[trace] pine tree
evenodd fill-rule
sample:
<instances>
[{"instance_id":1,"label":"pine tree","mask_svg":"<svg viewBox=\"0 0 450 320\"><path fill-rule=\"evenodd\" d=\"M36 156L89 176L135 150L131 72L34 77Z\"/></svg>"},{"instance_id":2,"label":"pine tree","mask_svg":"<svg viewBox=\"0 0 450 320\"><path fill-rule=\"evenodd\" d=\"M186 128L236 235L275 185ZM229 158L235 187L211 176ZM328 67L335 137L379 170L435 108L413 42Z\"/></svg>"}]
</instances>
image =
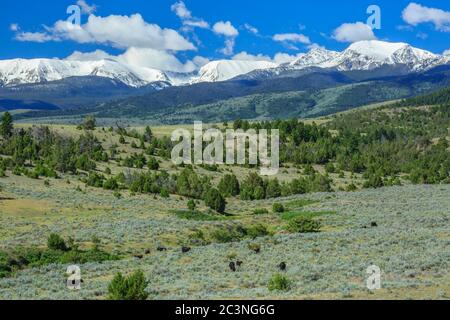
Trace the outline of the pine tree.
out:
<instances>
[{"instance_id":1,"label":"pine tree","mask_svg":"<svg viewBox=\"0 0 450 320\"><path fill-rule=\"evenodd\" d=\"M11 114L9 112L5 112L2 117L1 119L0 128L0 135L4 137L4 138L8 138L12 136L13 126L13 122Z\"/></svg>"}]
</instances>

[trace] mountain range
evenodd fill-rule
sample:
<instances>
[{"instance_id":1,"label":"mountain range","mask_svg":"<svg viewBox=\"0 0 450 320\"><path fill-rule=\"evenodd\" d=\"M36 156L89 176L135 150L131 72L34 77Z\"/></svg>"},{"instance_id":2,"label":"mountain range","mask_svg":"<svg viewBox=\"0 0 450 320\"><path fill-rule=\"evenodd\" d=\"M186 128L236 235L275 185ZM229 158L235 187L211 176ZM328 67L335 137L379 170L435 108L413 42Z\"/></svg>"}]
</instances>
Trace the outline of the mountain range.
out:
<instances>
[{"instance_id":1,"label":"mountain range","mask_svg":"<svg viewBox=\"0 0 450 320\"><path fill-rule=\"evenodd\" d=\"M113 60L81 61L50 59L17 59L0 61L0 110L13 109L16 101L16 109L41 109L60 109L64 111L48 111L49 114L69 114L94 113L104 116L137 117L146 118L157 114L166 122L175 122L181 119L171 117L171 113L183 114L182 119L191 118L186 111L203 114L210 120L211 115L206 108L218 103L226 120L238 117L257 118L267 118L277 114L281 117L294 116L311 116L328 113L369 103L413 96L449 85L450 58L413 47L405 43L392 43L374 40L354 43L342 52L330 51L320 47L313 48L307 53L301 54L291 62L279 64L267 61L222 60L209 62L196 72L188 73L175 73L146 68L137 69ZM238 105L230 109L236 112L223 110L233 98ZM296 110L279 110L282 101ZM268 105L268 101L278 106L276 111ZM247 103L251 100L253 111L249 112ZM43 114L34 112L24 116L38 116ZM243 113L238 110L240 106L247 110ZM240 97L258 97L248 100Z\"/></svg>"},{"instance_id":2,"label":"mountain range","mask_svg":"<svg viewBox=\"0 0 450 320\"><path fill-rule=\"evenodd\" d=\"M71 77L96 76L113 79L121 82L130 87L138 88L154 83L164 82L171 86L194 84L193 83L226 81L245 74L254 79L260 75L264 77L268 75L275 77L291 71L301 70L314 67L339 71L372 70L388 66L403 66L403 73L424 71L443 64L450 63L450 57L439 55L423 50L415 48L405 43L392 43L373 40L354 43L342 52L330 51L320 47L312 48L307 54L302 54L292 62L279 64L267 61L222 60L209 62L196 72L184 74L164 71L148 68L139 68L128 66L117 61L105 59L94 61L82 61L51 59L17 59L0 61L0 85L4 87L26 84L51 82Z\"/></svg>"}]
</instances>

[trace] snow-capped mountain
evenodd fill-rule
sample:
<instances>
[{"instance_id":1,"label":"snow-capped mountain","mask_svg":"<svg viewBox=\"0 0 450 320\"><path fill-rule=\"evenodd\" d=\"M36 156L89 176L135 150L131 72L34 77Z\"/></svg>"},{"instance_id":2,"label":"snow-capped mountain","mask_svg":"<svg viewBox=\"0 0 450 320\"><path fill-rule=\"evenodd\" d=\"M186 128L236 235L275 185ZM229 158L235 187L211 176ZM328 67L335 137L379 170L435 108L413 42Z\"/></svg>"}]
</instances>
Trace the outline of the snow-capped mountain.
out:
<instances>
[{"instance_id":1,"label":"snow-capped mountain","mask_svg":"<svg viewBox=\"0 0 450 320\"><path fill-rule=\"evenodd\" d=\"M375 40L363 41L355 43L334 58L318 65L323 68L335 68L340 71L361 70L372 70L384 66L404 65L412 72L423 71L438 65L444 64L450 62L450 60L446 57L413 47L406 43L393 43Z\"/></svg>"},{"instance_id":2,"label":"snow-capped mountain","mask_svg":"<svg viewBox=\"0 0 450 320\"><path fill-rule=\"evenodd\" d=\"M28 60L24 59L0 60L0 82L5 86L24 84L48 82L76 76L99 76L118 80L131 87L139 87L154 81L148 81L151 75L148 74L145 80L138 76L127 67L117 62L110 60L86 61L79 61L52 59L34 59ZM161 80L156 76L153 76L157 82Z\"/></svg>"},{"instance_id":3,"label":"snow-capped mountain","mask_svg":"<svg viewBox=\"0 0 450 320\"><path fill-rule=\"evenodd\" d=\"M138 88L153 83L160 89L170 85L174 86L194 84L204 82L214 82L225 81L238 77L249 79L267 79L285 76L292 77L319 69L339 71L369 71L384 67L392 67L392 73L399 72L405 73L426 71L436 66L450 63L450 57L436 54L413 47L405 43L394 43L375 40L356 42L342 52L330 51L320 47L313 48L307 53L299 55L294 61L278 65L271 62L263 61L223 60L209 62L196 72L186 73L178 73L165 71L144 67L130 66L114 60L105 59L94 61L84 61L53 59L17 59L0 61L0 86L12 86L21 84L42 83L73 77L92 76L100 76L120 81L130 87Z\"/></svg>"},{"instance_id":4,"label":"snow-capped mountain","mask_svg":"<svg viewBox=\"0 0 450 320\"><path fill-rule=\"evenodd\" d=\"M209 82L216 82L229 80L236 77L240 75L246 74L255 70L261 70L275 68L279 65L274 63L266 61L253 61L231 60L220 60L218 61L213 61L207 64L200 69L198 75L191 80L190 83Z\"/></svg>"},{"instance_id":5,"label":"snow-capped mountain","mask_svg":"<svg viewBox=\"0 0 450 320\"><path fill-rule=\"evenodd\" d=\"M373 40L375 41L363 41L354 43L342 52L330 51L319 47L313 48L306 54L302 54L295 60L291 62L282 64L275 68L263 70L257 70L240 77L246 79L257 79L261 80L273 78L288 77L295 77L303 74L306 72L314 72L321 69L332 71L368 71L375 70L379 68L391 68L391 72L385 72L384 75L398 75L416 72L426 71L434 67L445 64L450 64L450 57L439 55L423 50L415 48L405 43L393 43Z\"/></svg>"},{"instance_id":6,"label":"snow-capped mountain","mask_svg":"<svg viewBox=\"0 0 450 320\"><path fill-rule=\"evenodd\" d=\"M311 49L308 53L302 55L295 60L285 65L288 68L292 68L296 69L310 67L319 67L326 62L331 61L339 56L339 52L331 51L325 49L320 47L316 47Z\"/></svg>"}]
</instances>

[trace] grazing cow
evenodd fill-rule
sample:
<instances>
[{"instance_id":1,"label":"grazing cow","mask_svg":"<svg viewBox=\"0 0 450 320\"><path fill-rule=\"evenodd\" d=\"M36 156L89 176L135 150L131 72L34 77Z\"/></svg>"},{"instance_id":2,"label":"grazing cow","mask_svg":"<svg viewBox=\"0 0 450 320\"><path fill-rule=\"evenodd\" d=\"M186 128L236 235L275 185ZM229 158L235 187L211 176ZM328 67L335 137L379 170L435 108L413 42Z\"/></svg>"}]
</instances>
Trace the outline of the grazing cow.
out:
<instances>
[{"instance_id":1,"label":"grazing cow","mask_svg":"<svg viewBox=\"0 0 450 320\"><path fill-rule=\"evenodd\" d=\"M182 253L187 253L192 250L191 249L190 247L189 247L182 247Z\"/></svg>"},{"instance_id":2,"label":"grazing cow","mask_svg":"<svg viewBox=\"0 0 450 320\"><path fill-rule=\"evenodd\" d=\"M147 255L151 253L151 250L150 249L146 249L144 253Z\"/></svg>"},{"instance_id":3,"label":"grazing cow","mask_svg":"<svg viewBox=\"0 0 450 320\"><path fill-rule=\"evenodd\" d=\"M137 254L133 256L138 259L142 259L143 257L144 256L140 254Z\"/></svg>"},{"instance_id":4,"label":"grazing cow","mask_svg":"<svg viewBox=\"0 0 450 320\"><path fill-rule=\"evenodd\" d=\"M166 251L168 250L164 247L161 247L161 246L157 248L157 251L161 252Z\"/></svg>"},{"instance_id":5,"label":"grazing cow","mask_svg":"<svg viewBox=\"0 0 450 320\"><path fill-rule=\"evenodd\" d=\"M280 267L278 268L282 271L285 271L287 267L285 262L281 262L278 267Z\"/></svg>"},{"instance_id":6,"label":"grazing cow","mask_svg":"<svg viewBox=\"0 0 450 320\"><path fill-rule=\"evenodd\" d=\"M236 267L235 262L230 262L229 265L230 270L234 272L236 272Z\"/></svg>"},{"instance_id":7,"label":"grazing cow","mask_svg":"<svg viewBox=\"0 0 450 320\"><path fill-rule=\"evenodd\" d=\"M237 261L236 264L237 267L241 267L243 263L242 261Z\"/></svg>"},{"instance_id":8,"label":"grazing cow","mask_svg":"<svg viewBox=\"0 0 450 320\"><path fill-rule=\"evenodd\" d=\"M371 222L371 227L377 227L378 226L377 222Z\"/></svg>"}]
</instances>

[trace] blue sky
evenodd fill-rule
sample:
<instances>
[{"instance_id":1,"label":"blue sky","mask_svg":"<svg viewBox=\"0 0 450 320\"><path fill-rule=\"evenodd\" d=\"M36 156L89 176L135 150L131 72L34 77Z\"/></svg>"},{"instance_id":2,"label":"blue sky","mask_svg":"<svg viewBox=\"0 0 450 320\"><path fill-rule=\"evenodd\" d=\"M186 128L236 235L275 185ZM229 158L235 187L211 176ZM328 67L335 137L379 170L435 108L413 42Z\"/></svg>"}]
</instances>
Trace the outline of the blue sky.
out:
<instances>
[{"instance_id":1,"label":"blue sky","mask_svg":"<svg viewBox=\"0 0 450 320\"><path fill-rule=\"evenodd\" d=\"M309 1L295 0L264 1L248 0L186 0L182 2L173 0L88 0L80 3L84 9L81 18L81 32L68 31L64 23L69 16L66 12L68 5L76 4L78 0L23 0L17 1L4 0L0 12L0 59L20 58L55 57L64 58L76 51L83 53L97 51L97 55L118 56L128 52L130 59L140 58L157 61L155 66L176 71L188 71L210 59L233 58L257 59L256 54L265 59L288 59L316 45L335 50L343 50L353 41L368 38L376 38L382 40L407 42L417 47L440 53L450 49L450 1L434 0L418 0L414 3L408 0L342 0L338 1L324 0ZM381 8L381 30L361 30L368 17L365 9L373 3ZM338 28L346 23L348 28ZM407 15L402 14L407 7ZM58 21L62 23L58 26L54 25Z\"/></svg>"}]
</instances>

